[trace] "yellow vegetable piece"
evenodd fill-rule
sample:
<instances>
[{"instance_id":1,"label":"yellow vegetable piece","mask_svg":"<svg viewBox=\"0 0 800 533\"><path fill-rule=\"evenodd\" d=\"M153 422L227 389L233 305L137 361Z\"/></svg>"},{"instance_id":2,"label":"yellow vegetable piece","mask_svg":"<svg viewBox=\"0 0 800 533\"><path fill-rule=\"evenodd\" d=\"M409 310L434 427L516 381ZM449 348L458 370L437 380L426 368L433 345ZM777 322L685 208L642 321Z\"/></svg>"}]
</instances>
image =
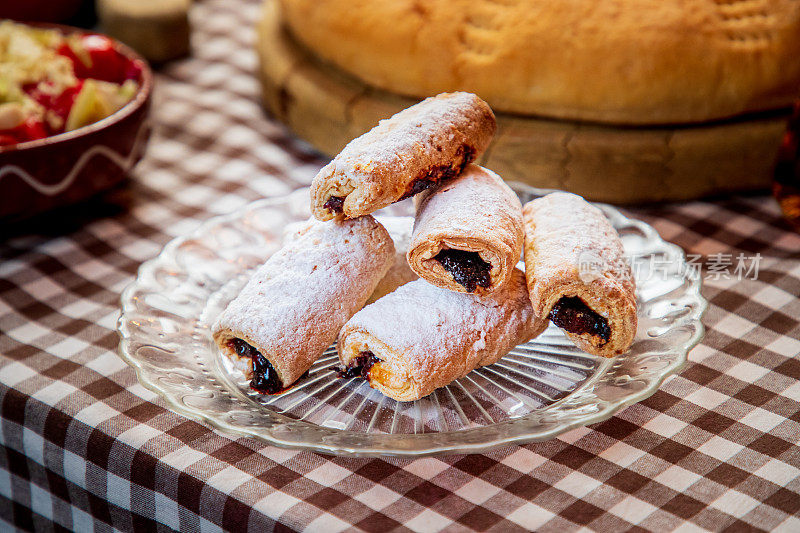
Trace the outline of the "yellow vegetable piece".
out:
<instances>
[{"instance_id":1,"label":"yellow vegetable piece","mask_svg":"<svg viewBox=\"0 0 800 533\"><path fill-rule=\"evenodd\" d=\"M115 83L92 79L86 79L81 90L78 94L67 118L65 131L69 131L95 122L107 117L125 105L135 93L138 87L135 81L129 79L121 85Z\"/></svg>"},{"instance_id":2,"label":"yellow vegetable piece","mask_svg":"<svg viewBox=\"0 0 800 533\"><path fill-rule=\"evenodd\" d=\"M113 111L107 101L98 90L97 83L94 79L86 79L81 90L78 94L68 116L64 131L70 131L95 122L100 120L110 115Z\"/></svg>"}]
</instances>

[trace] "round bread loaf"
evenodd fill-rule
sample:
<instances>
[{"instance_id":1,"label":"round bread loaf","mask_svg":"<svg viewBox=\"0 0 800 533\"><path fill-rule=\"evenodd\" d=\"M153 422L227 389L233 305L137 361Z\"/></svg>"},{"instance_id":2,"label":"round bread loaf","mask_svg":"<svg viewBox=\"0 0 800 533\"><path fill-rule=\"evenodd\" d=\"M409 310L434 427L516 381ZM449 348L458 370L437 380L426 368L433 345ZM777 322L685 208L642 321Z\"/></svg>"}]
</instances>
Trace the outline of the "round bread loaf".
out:
<instances>
[{"instance_id":1,"label":"round bread loaf","mask_svg":"<svg viewBox=\"0 0 800 533\"><path fill-rule=\"evenodd\" d=\"M284 20L295 37L316 54L371 85L416 98L453 90L474 92L489 102L495 110L560 118L623 124L664 124L697 122L787 106L800 90L800 0L292 0L281 0Z\"/></svg>"}]
</instances>

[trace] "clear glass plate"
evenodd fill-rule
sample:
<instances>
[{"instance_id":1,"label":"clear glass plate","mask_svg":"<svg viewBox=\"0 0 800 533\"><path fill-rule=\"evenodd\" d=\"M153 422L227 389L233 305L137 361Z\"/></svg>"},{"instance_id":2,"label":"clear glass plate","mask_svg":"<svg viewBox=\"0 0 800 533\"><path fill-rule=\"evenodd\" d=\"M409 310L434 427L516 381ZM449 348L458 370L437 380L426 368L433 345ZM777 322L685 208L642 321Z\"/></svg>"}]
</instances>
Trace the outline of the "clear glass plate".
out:
<instances>
[{"instance_id":1,"label":"clear glass plate","mask_svg":"<svg viewBox=\"0 0 800 533\"><path fill-rule=\"evenodd\" d=\"M164 397L177 413L205 422L229 434L255 437L271 444L335 454L361 456L387 455L414 456L441 453L474 453L502 445L550 439L574 427L600 422L624 407L652 395L666 377L682 369L689 351L704 336L700 319L708 303L700 294L700 278L692 275L679 248L662 240L651 226L625 217L613 207L600 205L622 237L627 255L634 261L639 309L639 327L631 351L613 359L596 358L577 349L554 325L537 338L514 349L498 363L480 369L416 402L396 402L371 389L363 379L337 379L335 346L330 348L297 386L278 396L261 395L250 389L244 376L219 355L210 333L215 319L246 281L249 273L278 249L288 224L308 218L308 189L284 197L258 201L233 214L210 219L191 235L172 240L158 257L143 264L136 280L122 293L122 313L119 321L120 355L136 370L140 383ZM378 213L405 217L411 213L412 205L407 200ZM512 183L523 202L548 192Z\"/></svg>"}]
</instances>

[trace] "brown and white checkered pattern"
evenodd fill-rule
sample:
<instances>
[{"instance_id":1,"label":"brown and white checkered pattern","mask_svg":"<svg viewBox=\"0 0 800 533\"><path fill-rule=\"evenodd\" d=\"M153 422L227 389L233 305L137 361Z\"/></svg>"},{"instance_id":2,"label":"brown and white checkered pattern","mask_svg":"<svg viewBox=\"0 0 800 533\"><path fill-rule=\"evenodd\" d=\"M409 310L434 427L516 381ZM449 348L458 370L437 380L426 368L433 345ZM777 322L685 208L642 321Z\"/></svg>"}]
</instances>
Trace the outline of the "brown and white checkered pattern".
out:
<instances>
[{"instance_id":1,"label":"brown and white checkered pattern","mask_svg":"<svg viewBox=\"0 0 800 533\"><path fill-rule=\"evenodd\" d=\"M138 384L134 374L115 354L119 291L133 279L140 262L155 255L165 243L212 215L229 212L259 197L282 194L308 183L323 161L277 123L264 117L258 103L251 27L258 11L256 1L208 0L194 6L194 57L165 67L159 74L154 115L157 132L130 185L90 204L46 216L38 222L2 228L0 279L0 529L178 529L196 531L281 529L335 532L352 526L365 530L576 530L765 530L800 531L800 280L800 237L782 221L774 202L766 196L635 209L632 214L653 224L663 237L696 254L760 253L763 257L758 281L709 280L703 290L710 303L705 341L691 352L689 366L650 398L593 427L576 429L546 443L501 448L489 454L408 460L338 458L271 447L249 439L232 439L172 413L160 398Z\"/></svg>"}]
</instances>

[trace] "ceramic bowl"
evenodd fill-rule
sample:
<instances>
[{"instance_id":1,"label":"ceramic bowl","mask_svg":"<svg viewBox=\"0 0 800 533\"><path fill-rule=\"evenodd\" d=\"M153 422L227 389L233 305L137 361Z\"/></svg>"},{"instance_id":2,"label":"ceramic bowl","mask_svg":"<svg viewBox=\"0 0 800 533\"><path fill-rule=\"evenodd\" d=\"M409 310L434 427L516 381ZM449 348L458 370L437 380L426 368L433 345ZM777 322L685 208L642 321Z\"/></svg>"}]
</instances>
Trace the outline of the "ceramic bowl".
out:
<instances>
[{"instance_id":1,"label":"ceramic bowl","mask_svg":"<svg viewBox=\"0 0 800 533\"><path fill-rule=\"evenodd\" d=\"M150 132L149 113L153 83L152 71L144 59L131 49L118 41L114 41L118 50L129 59L142 61L138 90L130 102L111 115L99 121L72 131L10 146L0 146L0 218L8 220L22 218L56 207L84 200L123 181L131 169L143 156ZM88 32L67 26L36 24L61 30L64 34Z\"/></svg>"}]
</instances>

